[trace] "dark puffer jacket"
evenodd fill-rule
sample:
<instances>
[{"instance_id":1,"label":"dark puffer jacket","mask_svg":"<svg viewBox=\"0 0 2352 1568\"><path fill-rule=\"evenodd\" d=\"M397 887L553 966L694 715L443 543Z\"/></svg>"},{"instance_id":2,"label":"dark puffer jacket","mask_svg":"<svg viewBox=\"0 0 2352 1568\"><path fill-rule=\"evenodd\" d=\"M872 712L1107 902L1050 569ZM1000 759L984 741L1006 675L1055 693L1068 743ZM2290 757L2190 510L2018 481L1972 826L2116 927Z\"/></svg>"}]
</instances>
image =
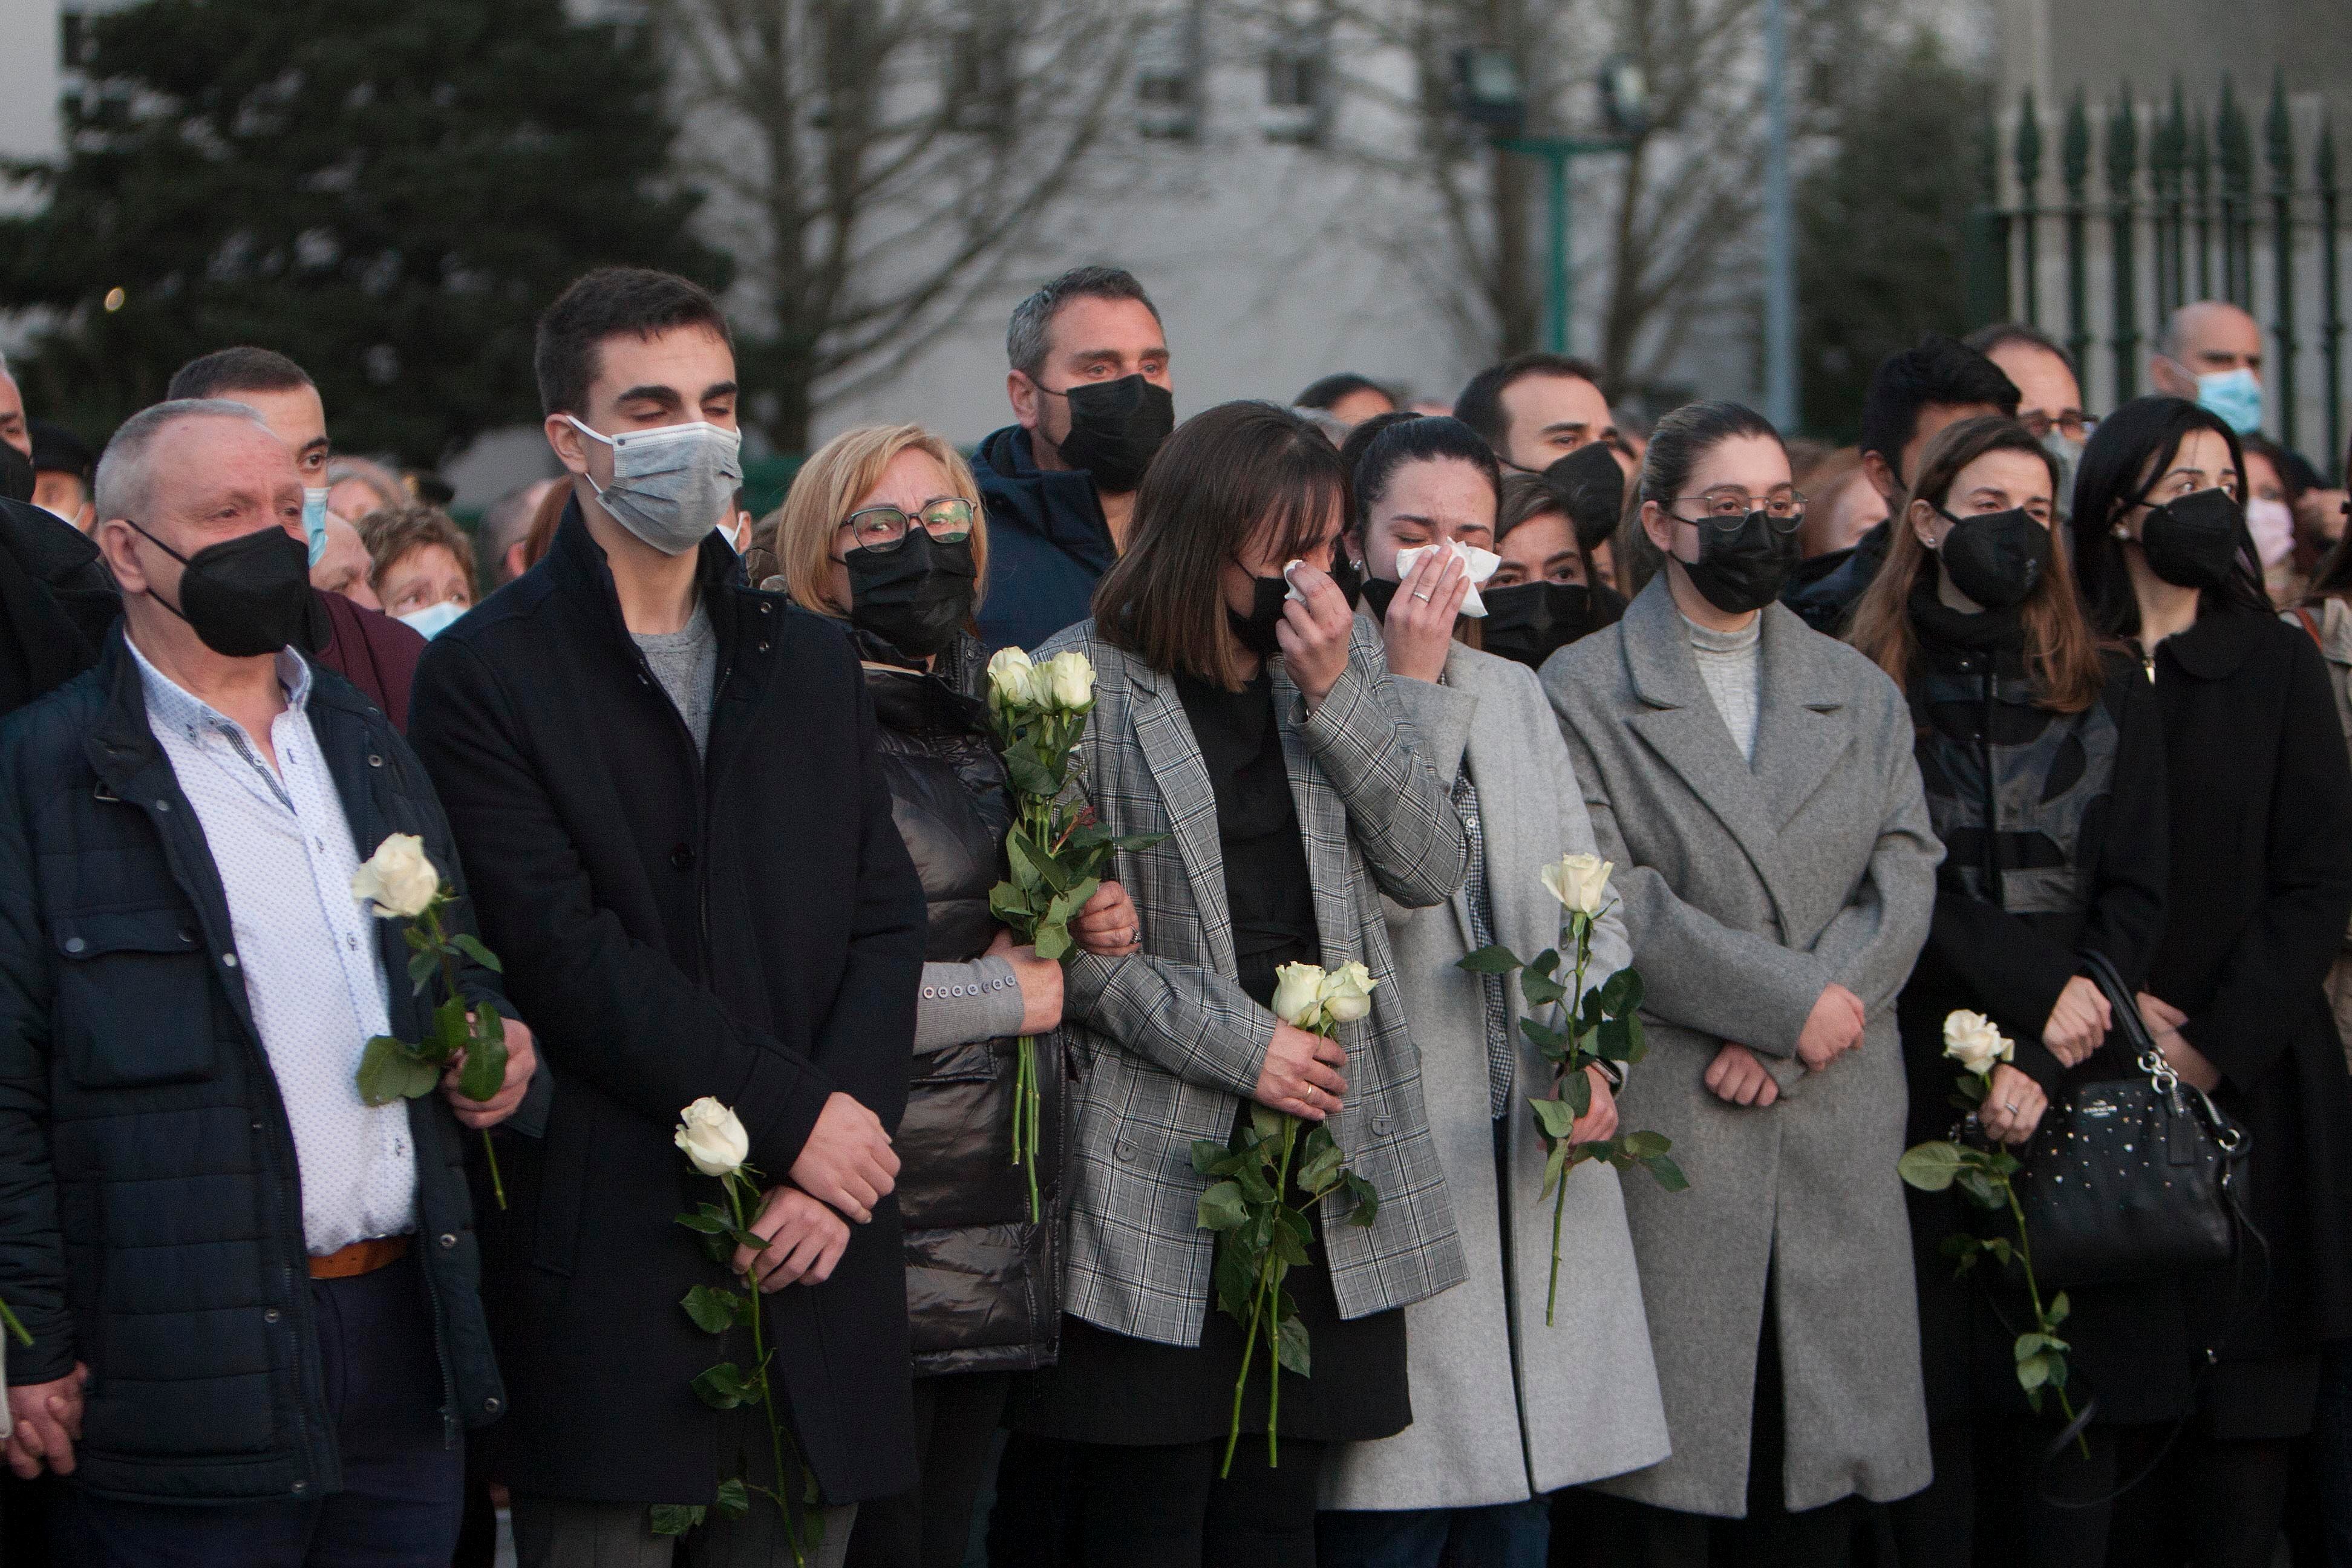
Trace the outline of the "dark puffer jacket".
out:
<instances>
[{"instance_id":1,"label":"dark puffer jacket","mask_svg":"<svg viewBox=\"0 0 2352 1568\"><path fill-rule=\"evenodd\" d=\"M105 1495L180 1503L317 1499L343 1486L309 1287L296 1148L236 964L229 908L200 826L147 722L140 675L117 630L95 667L0 726L0 1289L35 1338L7 1359L12 1383L49 1382L86 1361L91 1373L75 1480ZM447 1431L496 1419L506 1401L478 1292L479 1260L464 1164L468 1139L438 1093L408 1102L415 1146L418 1243L445 1380ZM315 666L309 721L362 854L394 831L421 835L426 855L466 893L448 826L423 769L381 712L343 679ZM394 1032L416 1039L426 1018L411 987L394 983L386 995ZM375 922L385 971L397 977L409 961L395 921ZM468 965L465 988L477 1003L504 1007L495 976ZM471 933L471 904L461 898L450 923Z\"/></svg>"},{"instance_id":2,"label":"dark puffer jacket","mask_svg":"<svg viewBox=\"0 0 2352 1568\"><path fill-rule=\"evenodd\" d=\"M1044 1224L1030 1223L1026 1176L1012 1165L1010 1135L1018 1062L1014 1038L1000 1037L951 1045L918 1057L896 1147L903 1161L897 1192L905 1226L908 1304L916 1374L1026 1370L1051 1364L1056 1351L1059 1316L1055 1221L1062 1148L1057 1034L1037 1040L1042 1100L1039 1187ZM1014 811L982 703L974 695L983 676L979 644L966 637L940 658L935 677L867 663L866 679L879 724L879 747L898 826L922 881L928 910L927 963L962 963L982 956L998 930L988 906L988 892L1002 874L1003 840ZM898 658L887 646L860 634L867 660Z\"/></svg>"}]
</instances>

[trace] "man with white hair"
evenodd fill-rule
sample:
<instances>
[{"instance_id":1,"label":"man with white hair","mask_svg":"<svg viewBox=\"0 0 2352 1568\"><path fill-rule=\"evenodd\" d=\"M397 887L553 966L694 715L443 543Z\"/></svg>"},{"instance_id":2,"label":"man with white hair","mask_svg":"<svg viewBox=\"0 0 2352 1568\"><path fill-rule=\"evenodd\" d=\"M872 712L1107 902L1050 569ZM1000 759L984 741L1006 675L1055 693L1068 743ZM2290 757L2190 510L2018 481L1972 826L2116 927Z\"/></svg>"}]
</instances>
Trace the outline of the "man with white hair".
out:
<instances>
[{"instance_id":1,"label":"man with white hair","mask_svg":"<svg viewBox=\"0 0 2352 1568\"><path fill-rule=\"evenodd\" d=\"M463 1131L503 1122L523 1106L536 1068L530 1031L509 1022L509 1070L490 1101L464 1099L451 1078L423 1099L369 1106L355 1076L370 1037L425 1037L436 997L410 987L401 927L352 893L362 858L393 835L411 835L456 894L444 922L469 932L473 922L446 823L422 767L382 713L346 681L304 656L317 613L298 529L304 498L292 452L250 408L220 400L184 400L144 410L118 430L97 470L97 544L121 587L123 614L93 668L0 724L0 1290L33 1337L8 1358L11 1468L68 1478L53 1522L57 1560L93 1568L164 1563L446 1565L459 1527L464 1428L497 1418L505 1402L482 1315ZM468 963L459 984L472 1006L507 1010L496 974Z\"/></svg>"}]
</instances>

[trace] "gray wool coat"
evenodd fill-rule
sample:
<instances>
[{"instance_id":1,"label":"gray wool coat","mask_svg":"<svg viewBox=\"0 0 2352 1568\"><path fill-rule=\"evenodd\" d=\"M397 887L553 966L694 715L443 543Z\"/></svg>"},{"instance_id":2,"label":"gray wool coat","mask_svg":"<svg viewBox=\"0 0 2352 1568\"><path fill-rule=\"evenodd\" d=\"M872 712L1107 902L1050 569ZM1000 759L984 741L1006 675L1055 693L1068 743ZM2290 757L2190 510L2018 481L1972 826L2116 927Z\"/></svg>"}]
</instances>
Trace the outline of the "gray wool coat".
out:
<instances>
[{"instance_id":1,"label":"gray wool coat","mask_svg":"<svg viewBox=\"0 0 2352 1568\"><path fill-rule=\"evenodd\" d=\"M1105 1330L1160 1343L1196 1347L1211 1301L1214 1236L1198 1226L1197 1202L1208 1184L1190 1163L1194 1140L1226 1142L1272 1042L1276 1018L1239 987L1213 785L1173 679L1098 638L1090 619L1049 639L1037 658L1075 647L1097 668L1096 704L1079 748L1084 789L1101 819L1120 835L1165 835L1158 844L1117 854L1113 872L1136 904L1142 951L1119 959L1074 952L1066 966L1065 1026L1085 1066L1071 1093L1063 1310ZM1420 1066L1399 1000L1381 894L1408 904L1442 904L1459 886L1465 858L1461 823L1417 747L1374 634L1358 621L1345 671L1311 714L1279 658L1273 665L1274 706L1311 880L1323 966L1361 961L1376 980L1369 1017L1339 1027L1347 1056L1347 1102L1327 1123L1349 1163L1381 1194L1374 1226L1346 1225L1352 1205L1338 1193L1323 1199L1327 1264L1340 1314L1349 1319L1406 1305L1453 1287L1464 1277L1463 1254L1423 1101Z\"/></svg>"},{"instance_id":2,"label":"gray wool coat","mask_svg":"<svg viewBox=\"0 0 2352 1568\"><path fill-rule=\"evenodd\" d=\"M1907 1219L1896 1163L1902 1152L1907 1098L1894 1002L1927 936L1941 847L1929 826L1904 697L1878 668L1775 605L1762 611L1760 710L1753 765L1741 754L1699 678L1684 622L1661 575L1618 624L1554 655L1542 672L1617 889L1646 994L1647 1058L1620 1101L1626 1123L1666 1133L1693 1187L1681 1194L1631 1181L1626 1197L1674 1450L1664 1462L1603 1484L1601 1489L1657 1506L1723 1518L1745 1514L1756 1363L1769 1271L1786 1390L1784 1500L1798 1510L1854 1494L1883 1501L1918 1490L1931 1477ZM1812 1005L1832 981L1856 993L1869 1016L1863 1046L1809 1075L1794 1049ZM1726 1039L1759 1052L1782 1092L1770 1108L1740 1108L1715 1098L1702 1076Z\"/></svg>"},{"instance_id":3,"label":"gray wool coat","mask_svg":"<svg viewBox=\"0 0 2352 1568\"><path fill-rule=\"evenodd\" d=\"M1517 1032L1521 998L1514 983L1505 990L1518 1060L1507 1115L1509 1186L1498 1191L1483 996L1478 977L1454 967L1474 948L1467 889L1425 910L1388 903L1387 917L1408 1022L1421 1056L1424 1098L1469 1267L1464 1285L1407 1309L1412 1426L1385 1440L1334 1447L1323 1468L1321 1506L1359 1510L1470 1507L1505 1503L1655 1463L1668 1453L1667 1433L1617 1172L1602 1162L1581 1164L1570 1174L1561 1233L1562 1267L1556 1326L1546 1326L1553 1204L1540 1196L1546 1153L1525 1101L1550 1091L1550 1068ZM1541 867L1595 847L1582 793L1534 670L1456 643L1440 685L1399 679L1397 686L1432 767L1449 788L1465 772L1476 792L1491 936L1525 959L1558 944L1561 908L1538 879ZM1623 925L1613 911L1601 921L1587 984L1597 984L1628 960Z\"/></svg>"}]
</instances>

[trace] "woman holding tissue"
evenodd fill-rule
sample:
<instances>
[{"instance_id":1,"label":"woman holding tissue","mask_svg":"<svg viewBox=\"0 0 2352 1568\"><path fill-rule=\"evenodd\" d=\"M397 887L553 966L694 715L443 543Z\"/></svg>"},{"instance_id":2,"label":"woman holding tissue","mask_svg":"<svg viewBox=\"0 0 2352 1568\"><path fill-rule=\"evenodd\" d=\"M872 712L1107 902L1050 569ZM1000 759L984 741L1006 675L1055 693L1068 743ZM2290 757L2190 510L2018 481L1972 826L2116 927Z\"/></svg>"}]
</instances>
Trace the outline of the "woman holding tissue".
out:
<instances>
[{"instance_id":1,"label":"woman holding tissue","mask_svg":"<svg viewBox=\"0 0 2352 1568\"><path fill-rule=\"evenodd\" d=\"M1624 1190L1673 1447L1671 1458L1597 1489L1632 1501L1606 1523L1622 1538L1596 1561L1832 1568L1854 1559L1870 1522L1856 1500L1888 1501L1926 1486L1930 1473L1906 1210L1898 1175L1907 1099L1894 1002L1928 933L1939 853L1913 756L1913 721L1899 689L1864 656L1810 629L1777 600L1794 563L1804 504L1774 426L1745 406L1715 401L1685 406L1660 421L1645 455L1629 544L1647 584L1620 622L1550 659L1541 679L1559 719L1644 983L1648 1053L1618 1101L1627 1121L1670 1137L1691 1190L1632 1181Z\"/></svg>"},{"instance_id":2,"label":"woman holding tissue","mask_svg":"<svg viewBox=\"0 0 2352 1568\"><path fill-rule=\"evenodd\" d=\"M1320 1539L1324 1568L1433 1568L1448 1558L1501 1568L1542 1568L1549 1541L1549 1492L1654 1463L1667 1454L1666 1432L1618 1175L1605 1162L1579 1163L1568 1176L1559 1327L1546 1328L1552 1205L1542 1197L1546 1152L1526 1100L1551 1093L1550 1068L1519 1036L1517 987L1456 967L1462 957L1494 942L1530 955L1556 943L1562 909L1540 880L1541 868L1596 848L1581 788L1533 669L1457 641L1455 627L1485 614L1474 584L1492 574L1500 475L1486 441L1454 418L1402 416L1368 421L1353 470L1357 513L1344 542L1362 572L1364 610L1378 626L1407 717L1463 822L1471 857L1463 889L1443 906L1385 909L1408 1024L1420 1053L1433 1134L1463 1236L1470 1277L1461 1287L1406 1310L1413 1426L1395 1436L1335 1447L1326 1468ZM1576 1136L1606 1139L1616 1130L1615 1079L1591 1068L1591 1100ZM1590 981L1597 984L1628 961L1622 924L1614 911L1602 915ZM1468 574L1442 588L1450 557L1463 560Z\"/></svg>"},{"instance_id":3,"label":"woman holding tissue","mask_svg":"<svg viewBox=\"0 0 2352 1568\"><path fill-rule=\"evenodd\" d=\"M1199 414L1171 435L1141 482L1127 551L1095 592L1095 617L1050 640L1037 657L1077 649L1096 668L1095 704L1077 754L1089 803L1113 833L1160 837L1115 858L1140 921L1140 952L1124 957L1075 956L1066 972L1065 1028L1088 1066L1071 1093L1061 1360L1014 1395L1013 1426L1073 1446L1070 1490L1085 1561L1097 1568L1313 1568L1318 1477L1328 1445L1390 1436L1411 1423L1403 1308L1456 1285L1465 1273L1382 914L1382 895L1406 908L1443 905L1462 883L1463 825L1420 753L1370 625L1355 617L1328 571L1347 510L1339 458L1313 426L1270 404L1233 403ZM1312 1232L1285 1286L1309 1336L1312 1375L1283 1374L1277 1463L1262 1437L1244 1436L1222 1475L1245 1336L1211 1287L1216 1238L1202 1227L1195 1140L1224 1147L1255 1106L1328 1126L1349 1167L1379 1192L1374 1224L1340 1194L1314 1204L1291 1182ZM1370 971L1369 1012L1327 1038L1278 1020L1270 1006L1282 964L1356 963ZM1243 1433L1265 1433L1270 1389L1260 1352L1238 1404ZM1444 562L1427 591L1461 597L1463 567Z\"/></svg>"}]
</instances>

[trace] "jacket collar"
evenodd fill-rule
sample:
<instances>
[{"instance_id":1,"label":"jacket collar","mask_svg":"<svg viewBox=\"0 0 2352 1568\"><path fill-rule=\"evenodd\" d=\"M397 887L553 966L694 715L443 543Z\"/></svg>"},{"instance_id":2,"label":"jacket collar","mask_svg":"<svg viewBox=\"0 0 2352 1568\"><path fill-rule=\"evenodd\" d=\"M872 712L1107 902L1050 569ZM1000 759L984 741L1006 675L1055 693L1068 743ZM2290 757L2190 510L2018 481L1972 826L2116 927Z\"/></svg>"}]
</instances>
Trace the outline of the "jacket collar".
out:
<instances>
[{"instance_id":1,"label":"jacket collar","mask_svg":"<svg viewBox=\"0 0 2352 1568\"><path fill-rule=\"evenodd\" d=\"M613 640L615 647L634 657L635 650L618 602L617 591L604 551L588 529L576 494L567 504L548 552L551 574L562 590L585 607L592 621ZM740 561L714 530L698 544L696 580L698 600L710 619L723 654L730 648L737 627L737 605L730 589L740 585Z\"/></svg>"},{"instance_id":2,"label":"jacket collar","mask_svg":"<svg viewBox=\"0 0 2352 1568\"><path fill-rule=\"evenodd\" d=\"M2158 648L2191 678L2206 681L2225 680L2236 672L2268 630L2268 616L2236 610L2218 610L2201 614L2192 626L2160 642Z\"/></svg>"},{"instance_id":3,"label":"jacket collar","mask_svg":"<svg viewBox=\"0 0 2352 1568\"><path fill-rule=\"evenodd\" d=\"M1115 563L1117 555L1091 476L1081 470L1043 470L1036 467L1029 431L1015 424L987 437L976 454L975 474L993 523L1012 522L1101 573Z\"/></svg>"}]
</instances>

